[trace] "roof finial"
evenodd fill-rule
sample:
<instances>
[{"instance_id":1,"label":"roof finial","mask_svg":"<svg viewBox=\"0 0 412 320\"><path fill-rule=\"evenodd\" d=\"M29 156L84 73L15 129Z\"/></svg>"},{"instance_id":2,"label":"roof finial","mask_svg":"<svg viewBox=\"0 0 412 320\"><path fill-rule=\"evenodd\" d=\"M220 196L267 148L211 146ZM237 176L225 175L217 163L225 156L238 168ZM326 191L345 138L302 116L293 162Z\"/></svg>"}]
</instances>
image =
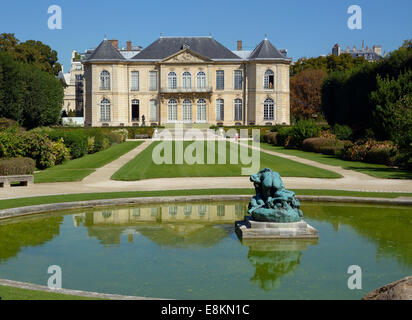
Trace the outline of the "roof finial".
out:
<instances>
[{"instance_id":1,"label":"roof finial","mask_svg":"<svg viewBox=\"0 0 412 320\"><path fill-rule=\"evenodd\" d=\"M267 40L267 34L265 32L265 36L264 40Z\"/></svg>"}]
</instances>

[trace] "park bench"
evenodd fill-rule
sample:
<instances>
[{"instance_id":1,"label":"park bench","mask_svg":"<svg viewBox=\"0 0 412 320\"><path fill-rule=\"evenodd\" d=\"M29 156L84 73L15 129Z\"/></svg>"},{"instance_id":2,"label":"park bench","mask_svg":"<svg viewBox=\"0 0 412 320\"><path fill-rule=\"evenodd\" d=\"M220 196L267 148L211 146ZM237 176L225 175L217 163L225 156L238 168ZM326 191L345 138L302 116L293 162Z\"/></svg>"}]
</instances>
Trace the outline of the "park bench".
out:
<instances>
[{"instance_id":1,"label":"park bench","mask_svg":"<svg viewBox=\"0 0 412 320\"><path fill-rule=\"evenodd\" d=\"M26 186L28 186L34 183L34 179L33 175L11 175L9 176L0 176L0 188L5 187Z\"/></svg>"},{"instance_id":2,"label":"park bench","mask_svg":"<svg viewBox=\"0 0 412 320\"><path fill-rule=\"evenodd\" d=\"M135 137L135 139L149 139L150 137L150 135L148 134L136 134Z\"/></svg>"}]
</instances>

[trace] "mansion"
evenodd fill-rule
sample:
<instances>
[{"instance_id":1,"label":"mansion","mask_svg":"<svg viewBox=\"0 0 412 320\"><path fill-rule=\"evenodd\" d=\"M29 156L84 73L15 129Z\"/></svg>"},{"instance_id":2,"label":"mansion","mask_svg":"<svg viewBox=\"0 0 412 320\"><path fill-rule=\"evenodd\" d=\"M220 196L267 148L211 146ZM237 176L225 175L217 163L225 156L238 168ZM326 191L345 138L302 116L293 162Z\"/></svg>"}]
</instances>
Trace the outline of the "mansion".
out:
<instances>
[{"instance_id":1,"label":"mansion","mask_svg":"<svg viewBox=\"0 0 412 320\"><path fill-rule=\"evenodd\" d=\"M251 51L242 51L242 41L237 42L237 51L231 51L211 37L161 37L145 48L137 50L128 41L126 49L119 49L117 40L103 40L96 49L88 51L82 60L84 71L84 108L85 126L127 126L142 125L144 120L145 125L163 125L176 123L222 125L269 125L290 123L289 86L289 68L291 61L286 55L286 50L277 50L267 38L262 41Z\"/></svg>"}]
</instances>

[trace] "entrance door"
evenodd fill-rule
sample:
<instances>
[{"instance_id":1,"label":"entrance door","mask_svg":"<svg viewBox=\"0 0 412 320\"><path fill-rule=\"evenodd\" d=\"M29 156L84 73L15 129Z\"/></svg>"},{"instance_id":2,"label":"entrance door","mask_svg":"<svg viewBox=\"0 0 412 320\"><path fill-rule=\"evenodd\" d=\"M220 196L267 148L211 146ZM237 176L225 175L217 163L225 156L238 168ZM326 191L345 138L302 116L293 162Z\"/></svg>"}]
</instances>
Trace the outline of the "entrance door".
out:
<instances>
[{"instance_id":1,"label":"entrance door","mask_svg":"<svg viewBox=\"0 0 412 320\"><path fill-rule=\"evenodd\" d=\"M139 100L134 99L133 101L132 99L132 121L139 121Z\"/></svg>"}]
</instances>

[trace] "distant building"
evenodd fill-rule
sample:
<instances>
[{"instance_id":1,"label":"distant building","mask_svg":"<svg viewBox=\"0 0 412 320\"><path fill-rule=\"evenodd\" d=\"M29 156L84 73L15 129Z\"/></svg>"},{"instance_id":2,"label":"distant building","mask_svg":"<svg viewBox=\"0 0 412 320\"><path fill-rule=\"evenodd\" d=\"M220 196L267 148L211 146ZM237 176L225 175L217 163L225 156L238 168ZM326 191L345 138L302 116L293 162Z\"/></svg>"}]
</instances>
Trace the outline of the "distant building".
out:
<instances>
[{"instance_id":1,"label":"distant building","mask_svg":"<svg viewBox=\"0 0 412 320\"><path fill-rule=\"evenodd\" d=\"M338 56L339 56L343 53L347 53L349 54L354 58L360 57L364 57L367 61L373 62L378 61L383 58L382 51L382 46L380 45L375 45L371 48L370 49L367 45L366 48L363 41L362 46L362 48L358 50L355 45L351 50L349 46L344 51L342 50L340 45L339 44L335 44L335 45L332 49L332 54Z\"/></svg>"}]
</instances>

